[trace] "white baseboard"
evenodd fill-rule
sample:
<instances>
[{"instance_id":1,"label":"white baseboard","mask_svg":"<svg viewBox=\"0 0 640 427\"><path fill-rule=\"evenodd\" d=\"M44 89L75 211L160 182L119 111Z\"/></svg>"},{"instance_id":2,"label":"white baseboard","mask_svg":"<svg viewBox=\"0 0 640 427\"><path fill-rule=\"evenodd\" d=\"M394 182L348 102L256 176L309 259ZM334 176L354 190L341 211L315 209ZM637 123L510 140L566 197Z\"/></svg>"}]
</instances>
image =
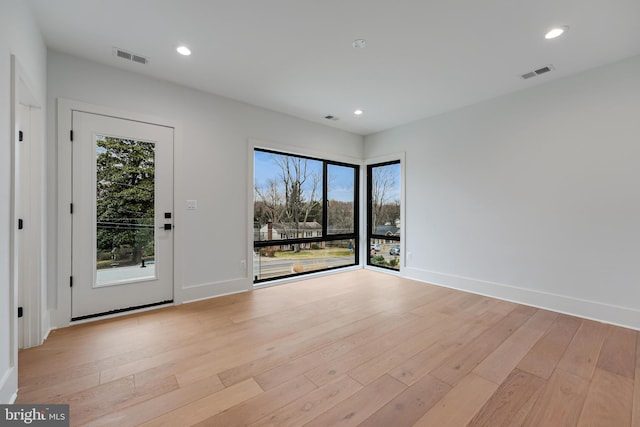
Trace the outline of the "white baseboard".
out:
<instances>
[{"instance_id":1,"label":"white baseboard","mask_svg":"<svg viewBox=\"0 0 640 427\"><path fill-rule=\"evenodd\" d=\"M9 367L5 372L0 380L0 403L5 404L12 404L17 397L17 369L14 367Z\"/></svg>"},{"instance_id":2,"label":"white baseboard","mask_svg":"<svg viewBox=\"0 0 640 427\"><path fill-rule=\"evenodd\" d=\"M180 291L180 298L176 298L176 303L186 303L209 299L222 296L240 293L258 289L311 279L330 275L343 273L349 271L354 271L362 269L362 265L355 266L306 274L298 276L294 276L262 282L254 285L251 279L246 278L236 279L220 282L204 284L182 288Z\"/></svg>"},{"instance_id":3,"label":"white baseboard","mask_svg":"<svg viewBox=\"0 0 640 427\"><path fill-rule=\"evenodd\" d=\"M403 274L406 278L486 296L544 309L607 323L640 331L640 311L626 307L618 306L561 295L512 286L504 284L430 271L416 268L410 267L404 269Z\"/></svg>"},{"instance_id":4,"label":"white baseboard","mask_svg":"<svg viewBox=\"0 0 640 427\"><path fill-rule=\"evenodd\" d=\"M45 342L52 331L58 328L54 328L50 326L50 327L47 328L46 332L43 337L42 342L43 343Z\"/></svg>"},{"instance_id":5,"label":"white baseboard","mask_svg":"<svg viewBox=\"0 0 640 427\"><path fill-rule=\"evenodd\" d=\"M175 301L176 304L191 302L232 294L248 291L251 287L250 283L250 279L244 278L218 282L201 284L182 288L176 292Z\"/></svg>"}]
</instances>

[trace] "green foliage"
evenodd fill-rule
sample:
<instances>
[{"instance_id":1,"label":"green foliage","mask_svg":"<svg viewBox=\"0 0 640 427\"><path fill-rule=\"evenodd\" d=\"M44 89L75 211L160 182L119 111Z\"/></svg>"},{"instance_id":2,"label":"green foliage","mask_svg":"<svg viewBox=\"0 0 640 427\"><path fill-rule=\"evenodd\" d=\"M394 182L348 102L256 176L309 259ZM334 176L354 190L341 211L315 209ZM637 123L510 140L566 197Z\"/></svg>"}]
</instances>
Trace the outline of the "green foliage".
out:
<instances>
[{"instance_id":1,"label":"green foliage","mask_svg":"<svg viewBox=\"0 0 640 427\"><path fill-rule=\"evenodd\" d=\"M153 143L109 137L97 139L96 173L97 177L97 247L100 258L104 258L104 253L110 252L113 260L129 256L132 263L140 263L144 253L153 254L154 234L155 168L155 155ZM128 248L124 252L121 248Z\"/></svg>"},{"instance_id":2,"label":"green foliage","mask_svg":"<svg viewBox=\"0 0 640 427\"><path fill-rule=\"evenodd\" d=\"M384 256L380 255L376 255L371 258L371 261L373 264L384 265L386 264Z\"/></svg>"},{"instance_id":3,"label":"green foliage","mask_svg":"<svg viewBox=\"0 0 640 427\"><path fill-rule=\"evenodd\" d=\"M399 259L397 258L393 258L389 260L389 266L394 268L398 266L399 262Z\"/></svg>"}]
</instances>

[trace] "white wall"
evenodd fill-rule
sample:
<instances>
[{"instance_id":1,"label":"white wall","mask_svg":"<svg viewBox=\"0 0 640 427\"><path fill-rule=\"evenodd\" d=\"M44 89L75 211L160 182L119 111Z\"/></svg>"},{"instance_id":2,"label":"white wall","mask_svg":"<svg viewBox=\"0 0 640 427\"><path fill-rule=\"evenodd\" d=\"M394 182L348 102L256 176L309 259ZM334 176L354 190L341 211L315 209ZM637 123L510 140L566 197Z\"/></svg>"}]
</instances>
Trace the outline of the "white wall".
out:
<instances>
[{"instance_id":1,"label":"white wall","mask_svg":"<svg viewBox=\"0 0 640 427\"><path fill-rule=\"evenodd\" d=\"M344 156L359 159L363 157L363 137L184 87L55 52L50 51L48 57L48 133L52 154L56 149L56 100L63 98L164 118L179 123L175 145L176 267L179 273L177 301L184 301L246 290L251 287L251 277L246 269L241 269L241 261L249 258L248 231L249 157L249 140L269 141L306 150L329 153L329 157ZM69 294L68 282L59 280L57 300L50 301L57 309L54 324L64 326L70 318L65 303ZM54 153L49 156L51 198L55 199L56 157ZM198 200L198 210L186 212L185 202L192 199ZM50 227L56 224L56 205L49 206ZM56 249L54 242L49 253Z\"/></svg>"},{"instance_id":2,"label":"white wall","mask_svg":"<svg viewBox=\"0 0 640 427\"><path fill-rule=\"evenodd\" d=\"M365 137L366 158L400 150L406 151L406 229L407 267L403 273L409 277L629 326L640 329L640 155L640 56L435 117Z\"/></svg>"},{"instance_id":3,"label":"white wall","mask_svg":"<svg viewBox=\"0 0 640 427\"><path fill-rule=\"evenodd\" d=\"M11 198L11 148L13 141L11 118L11 54L15 55L33 86L34 95L44 106L46 90L46 50L39 31L25 2L18 0L0 0L0 201L0 274L0 404L9 402L17 389L17 370L11 367L18 356L10 325L11 306L14 302L11 297L10 256L11 213L12 207L9 202ZM43 123L44 112L35 117Z\"/></svg>"}]
</instances>

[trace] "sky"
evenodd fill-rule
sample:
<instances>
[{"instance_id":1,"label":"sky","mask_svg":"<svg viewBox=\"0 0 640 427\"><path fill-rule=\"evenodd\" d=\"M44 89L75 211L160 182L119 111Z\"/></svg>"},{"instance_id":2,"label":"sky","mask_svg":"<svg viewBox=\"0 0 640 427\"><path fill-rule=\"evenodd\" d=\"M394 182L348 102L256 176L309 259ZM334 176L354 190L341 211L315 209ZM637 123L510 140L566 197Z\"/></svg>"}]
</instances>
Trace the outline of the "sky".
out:
<instances>
[{"instance_id":1,"label":"sky","mask_svg":"<svg viewBox=\"0 0 640 427\"><path fill-rule=\"evenodd\" d=\"M328 167L328 200L353 201L354 193L354 176L352 168L329 164ZM270 179L277 179L281 171L274 160L274 156L280 156L276 154L261 151L254 151L254 182L256 186L263 187L267 185ZM318 160L307 159L307 164L308 170L322 177L322 161ZM312 189L309 182L303 188L308 195ZM318 194L321 195L321 189L318 187Z\"/></svg>"},{"instance_id":2,"label":"sky","mask_svg":"<svg viewBox=\"0 0 640 427\"><path fill-rule=\"evenodd\" d=\"M353 201L354 195L354 184L353 169L351 168L338 165L328 164L328 199L333 200L349 202ZM254 153L254 181L255 185L261 188L267 185L270 179L277 179L280 174L280 170L274 160L274 156L280 156L282 155L255 150ZM400 201L401 178L400 171L401 165L398 163L385 166L395 178L395 187L388 193L387 202ZM322 161L309 159L308 160L307 168L320 176L322 175ZM308 184L305 189L308 195L311 190ZM321 189L318 187L318 194L321 195Z\"/></svg>"}]
</instances>

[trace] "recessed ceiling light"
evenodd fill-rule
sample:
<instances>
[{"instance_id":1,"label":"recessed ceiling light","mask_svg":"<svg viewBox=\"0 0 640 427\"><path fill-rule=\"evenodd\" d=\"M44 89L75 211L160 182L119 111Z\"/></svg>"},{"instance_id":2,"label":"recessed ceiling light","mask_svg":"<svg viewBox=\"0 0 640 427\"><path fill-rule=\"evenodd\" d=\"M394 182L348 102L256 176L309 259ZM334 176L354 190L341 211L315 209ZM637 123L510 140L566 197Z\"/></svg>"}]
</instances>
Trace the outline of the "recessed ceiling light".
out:
<instances>
[{"instance_id":1,"label":"recessed ceiling light","mask_svg":"<svg viewBox=\"0 0 640 427\"><path fill-rule=\"evenodd\" d=\"M556 27L552 29L545 34L545 39L553 39L558 37L568 30L570 28L567 26L564 26L560 27Z\"/></svg>"},{"instance_id":2,"label":"recessed ceiling light","mask_svg":"<svg viewBox=\"0 0 640 427\"><path fill-rule=\"evenodd\" d=\"M355 115L361 115L363 114L363 110L359 109L356 109L354 112Z\"/></svg>"},{"instance_id":3,"label":"recessed ceiling light","mask_svg":"<svg viewBox=\"0 0 640 427\"><path fill-rule=\"evenodd\" d=\"M191 55L191 50L185 46L180 46L175 50L182 55L187 56Z\"/></svg>"},{"instance_id":4,"label":"recessed ceiling light","mask_svg":"<svg viewBox=\"0 0 640 427\"><path fill-rule=\"evenodd\" d=\"M367 43L365 39L355 39L352 44L353 48L360 49L365 48Z\"/></svg>"}]
</instances>

